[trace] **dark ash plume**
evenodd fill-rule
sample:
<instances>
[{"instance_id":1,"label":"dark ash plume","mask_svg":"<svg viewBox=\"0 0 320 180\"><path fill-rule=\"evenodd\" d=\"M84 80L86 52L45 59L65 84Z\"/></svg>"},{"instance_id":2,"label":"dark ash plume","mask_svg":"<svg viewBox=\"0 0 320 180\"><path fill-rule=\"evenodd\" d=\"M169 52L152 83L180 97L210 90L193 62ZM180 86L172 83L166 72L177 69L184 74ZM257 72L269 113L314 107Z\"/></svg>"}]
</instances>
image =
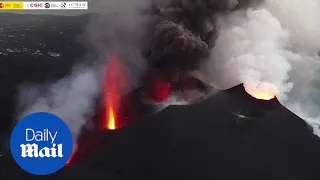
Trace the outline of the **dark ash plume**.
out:
<instances>
[{"instance_id":1,"label":"dark ash plume","mask_svg":"<svg viewBox=\"0 0 320 180\"><path fill-rule=\"evenodd\" d=\"M197 62L200 57L204 57L208 55L209 51L208 45L198 37L197 37L190 31L182 26L171 21L164 20L157 25L155 33L152 39L152 44L149 51L147 54L148 60L152 61L152 65L162 70L171 72L178 69L187 69L194 66Z\"/></svg>"},{"instance_id":2,"label":"dark ash plume","mask_svg":"<svg viewBox=\"0 0 320 180\"><path fill-rule=\"evenodd\" d=\"M154 0L152 5L153 5L152 13L155 18L150 40L145 51L145 56L152 67L164 72L169 73L171 72L191 70L197 68L200 62L208 58L210 50L214 45L219 31L216 25L216 20L219 15L228 13L240 8L245 8L263 1L261 0L239 0L241 1L233 0L172 0L166 1L158 0Z\"/></svg>"}]
</instances>

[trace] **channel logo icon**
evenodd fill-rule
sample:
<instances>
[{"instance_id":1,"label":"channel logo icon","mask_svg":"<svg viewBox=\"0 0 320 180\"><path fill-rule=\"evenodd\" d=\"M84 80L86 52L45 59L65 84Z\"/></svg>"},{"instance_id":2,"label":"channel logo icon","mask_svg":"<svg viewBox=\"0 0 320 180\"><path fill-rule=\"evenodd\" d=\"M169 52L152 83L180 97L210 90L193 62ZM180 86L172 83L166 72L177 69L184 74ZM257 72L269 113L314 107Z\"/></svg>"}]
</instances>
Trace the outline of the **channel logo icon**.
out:
<instances>
[{"instance_id":1,"label":"channel logo icon","mask_svg":"<svg viewBox=\"0 0 320 180\"><path fill-rule=\"evenodd\" d=\"M45 8L50 8L50 4L49 3L45 3Z\"/></svg>"},{"instance_id":2,"label":"channel logo icon","mask_svg":"<svg viewBox=\"0 0 320 180\"><path fill-rule=\"evenodd\" d=\"M26 171L32 174L39 175L48 175L54 173L62 168L66 164L72 153L73 143L72 135L70 130L63 120L54 114L43 112L39 112L28 115L20 120L15 127L11 135L10 144L11 152L14 159L19 166Z\"/></svg>"}]
</instances>

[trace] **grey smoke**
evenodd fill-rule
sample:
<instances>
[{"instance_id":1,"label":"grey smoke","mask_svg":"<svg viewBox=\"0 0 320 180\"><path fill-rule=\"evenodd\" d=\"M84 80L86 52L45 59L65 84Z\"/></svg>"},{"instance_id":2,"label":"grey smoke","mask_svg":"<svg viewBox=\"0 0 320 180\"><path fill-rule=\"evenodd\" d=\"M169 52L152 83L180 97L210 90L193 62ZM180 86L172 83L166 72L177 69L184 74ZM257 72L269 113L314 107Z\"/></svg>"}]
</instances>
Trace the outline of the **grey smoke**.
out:
<instances>
[{"instance_id":1,"label":"grey smoke","mask_svg":"<svg viewBox=\"0 0 320 180\"><path fill-rule=\"evenodd\" d=\"M210 52L215 46L219 33L223 33L223 31L219 31L220 25L221 26L219 17L225 17L236 12L246 9L249 7L255 7L261 5L264 0L170 0L166 1L160 0L154 0L152 12L154 16L155 20L154 32L150 41L149 47L147 49L146 58L148 61L150 66L165 74L173 74L173 77L181 72L191 71L199 68L199 64L204 62L209 58L210 60ZM214 72L216 73L215 77L218 77L221 64L216 62L212 63L216 69ZM280 38L285 38L285 32L281 36ZM223 81L228 80L226 77ZM274 48L277 48L275 44Z\"/></svg>"},{"instance_id":2,"label":"grey smoke","mask_svg":"<svg viewBox=\"0 0 320 180\"><path fill-rule=\"evenodd\" d=\"M212 50L209 62L205 64L207 66L205 70L211 77L217 87L224 89L234 86L240 83L257 85L264 82L276 85L278 89L276 93L282 104L307 121L314 129L314 133L320 136L319 130L320 118L320 96L319 75L320 60L317 53L320 49L320 41L318 41L320 34L320 1L316 0L310 0L306 1L298 0L265 0L260 6L243 10L239 10L230 14L220 17L218 23L220 29L216 44Z\"/></svg>"},{"instance_id":3,"label":"grey smoke","mask_svg":"<svg viewBox=\"0 0 320 180\"><path fill-rule=\"evenodd\" d=\"M48 85L22 85L19 98L19 110L23 109L22 113L19 115L19 119L26 115L36 112L50 112L60 117L66 122L70 129L76 142L81 128L90 120L95 110L95 100L100 91L100 83L97 77L97 69L92 67L85 67L87 68L74 70L71 75L52 84Z\"/></svg>"},{"instance_id":4,"label":"grey smoke","mask_svg":"<svg viewBox=\"0 0 320 180\"><path fill-rule=\"evenodd\" d=\"M237 9L245 8L251 5L255 5L262 1L242 0L239 1L235 0L182 0L153 0L153 7L152 12L154 20L154 25L152 28L154 32L151 36L149 46L147 46L145 55L150 66L163 72L168 73L173 73L180 71L193 70L197 68L200 62L207 58L210 50L214 45L217 35L218 30L216 24L217 15L226 14Z\"/></svg>"},{"instance_id":5,"label":"grey smoke","mask_svg":"<svg viewBox=\"0 0 320 180\"><path fill-rule=\"evenodd\" d=\"M120 60L126 65L128 65L133 75L131 81L137 84L138 74L143 72L145 68L140 52L141 46L141 39L143 38L144 26L148 21L147 16L142 16L140 10L148 6L148 1L107 0L109 1L94 1L95 6L99 15L93 17L84 30L83 35L83 42L89 47L106 57L105 59L90 59L90 57L86 57L86 61L92 62L91 64L100 64L100 66L84 66L78 69L76 64L74 69L69 76L56 82L49 84L23 84L20 89L20 95L18 99L18 109L23 111L17 116L21 117L33 112L44 111L51 112L62 118L69 126L72 132L75 143L78 138L81 130L86 124L89 124L95 110L96 100L101 89L101 71L104 70L104 62L107 60L108 56L119 55Z\"/></svg>"},{"instance_id":6,"label":"grey smoke","mask_svg":"<svg viewBox=\"0 0 320 180\"><path fill-rule=\"evenodd\" d=\"M85 34L84 43L93 48L101 53L109 53L112 55L118 55L120 61L125 65L129 67L130 73L132 75L130 80L133 86L138 86L140 77L147 68L146 62L140 53L144 45L144 41L151 21L151 16L141 13L146 9L150 8L151 4L150 0L142 0L138 1L130 0L109 0L107 1L100 1L99 8L99 16L94 16L85 29ZM96 1L91 3L97 3Z\"/></svg>"}]
</instances>

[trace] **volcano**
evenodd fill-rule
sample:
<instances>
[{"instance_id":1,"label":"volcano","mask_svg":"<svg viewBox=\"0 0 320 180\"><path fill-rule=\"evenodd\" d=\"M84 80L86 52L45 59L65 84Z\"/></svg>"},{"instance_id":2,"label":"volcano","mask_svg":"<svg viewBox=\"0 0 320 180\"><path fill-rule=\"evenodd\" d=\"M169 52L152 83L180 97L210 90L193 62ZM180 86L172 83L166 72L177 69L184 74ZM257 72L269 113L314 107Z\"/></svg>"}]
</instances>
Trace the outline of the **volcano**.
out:
<instances>
[{"instance_id":1,"label":"volcano","mask_svg":"<svg viewBox=\"0 0 320 180\"><path fill-rule=\"evenodd\" d=\"M122 128L111 131L103 130L99 131L101 139L99 146L89 155L78 163L71 166L67 166L58 172L50 176L40 177L42 179L98 179L102 178L110 180L115 179L220 179L242 179L267 180L288 179L295 180L318 179L320 175L320 139L313 134L303 120L282 106L276 98L267 101L256 99L245 92L243 84L227 90L216 92L204 100L188 105L171 105L159 112L144 116L138 121ZM3 168L7 178L23 178L31 176L19 169L9 157Z\"/></svg>"}]
</instances>

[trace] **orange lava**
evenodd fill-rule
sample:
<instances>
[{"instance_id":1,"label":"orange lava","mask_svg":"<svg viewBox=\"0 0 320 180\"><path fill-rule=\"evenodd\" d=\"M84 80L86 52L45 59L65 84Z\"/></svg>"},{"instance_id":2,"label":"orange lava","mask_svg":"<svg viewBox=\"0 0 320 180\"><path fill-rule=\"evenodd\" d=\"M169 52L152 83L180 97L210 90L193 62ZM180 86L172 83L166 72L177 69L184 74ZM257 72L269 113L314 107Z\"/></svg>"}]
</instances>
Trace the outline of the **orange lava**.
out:
<instances>
[{"instance_id":1,"label":"orange lava","mask_svg":"<svg viewBox=\"0 0 320 180\"><path fill-rule=\"evenodd\" d=\"M115 118L114 113L112 107L109 107L109 111L107 112L109 112L107 118L108 116L108 120L107 124L108 122L107 127L108 129L112 130L116 129Z\"/></svg>"},{"instance_id":2,"label":"orange lava","mask_svg":"<svg viewBox=\"0 0 320 180\"><path fill-rule=\"evenodd\" d=\"M255 84L245 84L244 87L247 93L251 95L253 97L260 100L270 100L274 98L275 98L278 93L278 90L276 86L270 83L264 82L265 83Z\"/></svg>"}]
</instances>

